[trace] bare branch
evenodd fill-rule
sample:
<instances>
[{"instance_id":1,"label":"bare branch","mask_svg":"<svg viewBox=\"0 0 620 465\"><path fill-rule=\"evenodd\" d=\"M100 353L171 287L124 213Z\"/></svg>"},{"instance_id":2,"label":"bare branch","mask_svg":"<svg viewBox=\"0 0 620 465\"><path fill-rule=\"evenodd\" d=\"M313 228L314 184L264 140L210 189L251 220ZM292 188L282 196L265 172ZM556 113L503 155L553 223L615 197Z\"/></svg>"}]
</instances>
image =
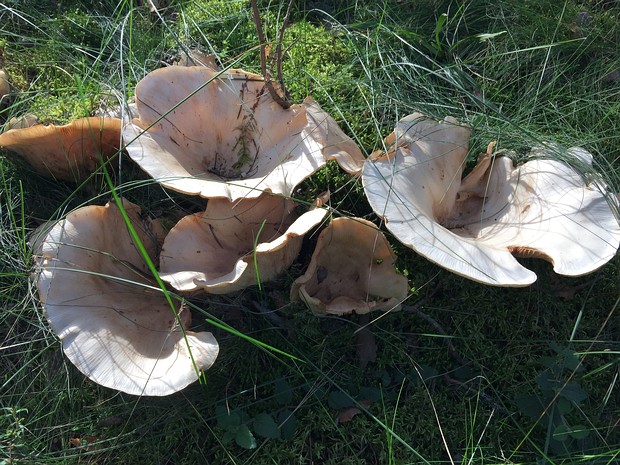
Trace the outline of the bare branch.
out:
<instances>
[{"instance_id":1,"label":"bare branch","mask_svg":"<svg viewBox=\"0 0 620 465\"><path fill-rule=\"evenodd\" d=\"M280 31L280 35L276 51L276 56L278 72L278 77L282 91L284 95L280 95L274 85L271 73L267 66L266 42L263 30L258 7L257 0L251 0L254 21L257 31L258 38L260 43L260 50L261 72L265 80L265 84L271 96L282 108L286 109L290 107L291 103L287 98L281 74L281 58L278 54L278 49L281 49L281 41L289 16L291 4L289 4L283 25Z\"/></svg>"}]
</instances>

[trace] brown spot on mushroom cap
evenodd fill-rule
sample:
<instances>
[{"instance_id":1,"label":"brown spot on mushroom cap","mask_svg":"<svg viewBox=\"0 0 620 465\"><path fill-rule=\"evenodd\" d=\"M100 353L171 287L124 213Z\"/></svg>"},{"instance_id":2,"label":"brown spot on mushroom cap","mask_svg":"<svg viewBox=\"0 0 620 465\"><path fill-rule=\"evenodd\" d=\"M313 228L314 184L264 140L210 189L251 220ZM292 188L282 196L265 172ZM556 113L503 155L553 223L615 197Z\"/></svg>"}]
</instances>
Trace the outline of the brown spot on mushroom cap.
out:
<instances>
[{"instance_id":1,"label":"brown spot on mushroom cap","mask_svg":"<svg viewBox=\"0 0 620 465\"><path fill-rule=\"evenodd\" d=\"M522 258L538 258L543 259L549 262L553 263L553 258L550 256L544 253L539 250L529 247L523 246L509 246L508 249L514 256Z\"/></svg>"},{"instance_id":2,"label":"brown spot on mushroom cap","mask_svg":"<svg viewBox=\"0 0 620 465\"><path fill-rule=\"evenodd\" d=\"M0 147L20 155L26 161L40 174L53 177L58 180L67 181L79 181L84 179L94 172L102 160L106 160L117 153L120 148L120 140L121 120L116 118L107 118L91 117L76 120L66 125L61 126L49 125L40 125L19 129L12 129L0 135Z\"/></svg>"},{"instance_id":3,"label":"brown spot on mushroom cap","mask_svg":"<svg viewBox=\"0 0 620 465\"><path fill-rule=\"evenodd\" d=\"M395 311L400 309L400 303L406 298L408 290L407 279L394 270L395 257L384 235L371 222L358 218L343 218L334 219L321 233L317 241L316 248L306 273L295 281L291 290L291 299L299 299L305 302L315 314L343 314L355 312L361 314L374 310Z\"/></svg>"}]
</instances>

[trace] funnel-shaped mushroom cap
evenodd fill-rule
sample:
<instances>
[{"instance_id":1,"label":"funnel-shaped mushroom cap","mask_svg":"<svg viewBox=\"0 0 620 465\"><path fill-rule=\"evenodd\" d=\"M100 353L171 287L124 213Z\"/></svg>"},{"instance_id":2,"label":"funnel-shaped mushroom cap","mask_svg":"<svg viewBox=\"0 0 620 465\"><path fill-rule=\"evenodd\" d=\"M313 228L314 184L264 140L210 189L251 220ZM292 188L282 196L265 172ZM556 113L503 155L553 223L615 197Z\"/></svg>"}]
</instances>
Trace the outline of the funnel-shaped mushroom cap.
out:
<instances>
[{"instance_id":1,"label":"funnel-shaped mushroom cap","mask_svg":"<svg viewBox=\"0 0 620 465\"><path fill-rule=\"evenodd\" d=\"M40 174L50 176L63 181L82 181L95 171L101 160L105 160L119 152L121 133L121 119L92 117L79 119L62 126L48 125L38 125L21 129L12 129L0 135L0 146L18 154L24 159Z\"/></svg>"},{"instance_id":2,"label":"funnel-shaped mushroom cap","mask_svg":"<svg viewBox=\"0 0 620 465\"><path fill-rule=\"evenodd\" d=\"M297 184L320 168L331 158L341 160L345 169L360 171L363 158L360 150L340 129L335 122L310 99L303 104L283 109L271 97L261 77L241 70L231 70L221 73L208 67L187 67L174 66L156 70L145 77L136 87L136 101L139 118L123 127L123 136L130 157L155 179L166 187L188 194L198 194L204 197L223 197L235 200L240 198L257 197L264 191L288 196Z\"/></svg>"},{"instance_id":3,"label":"funnel-shaped mushroom cap","mask_svg":"<svg viewBox=\"0 0 620 465\"><path fill-rule=\"evenodd\" d=\"M306 212L297 219L294 212L295 202L276 196L265 194L255 199L246 199L235 202L225 199L209 199L205 212L188 216L180 220L165 238L160 260L161 268L160 276L179 291L194 291L199 289L216 294L230 293L275 278L288 268L299 254L304 234L321 222L327 212L319 208Z\"/></svg>"},{"instance_id":4,"label":"funnel-shaped mushroom cap","mask_svg":"<svg viewBox=\"0 0 620 465\"><path fill-rule=\"evenodd\" d=\"M407 297L408 283L406 278L396 272L394 268L395 256L382 232L372 223L363 219L342 217L334 219L321 233L306 273L295 281L291 290L291 299L302 299L315 314L333 314L340 315L354 312L362 314L375 310L392 311L400 310L401 302Z\"/></svg>"},{"instance_id":5,"label":"funnel-shaped mushroom cap","mask_svg":"<svg viewBox=\"0 0 620 465\"><path fill-rule=\"evenodd\" d=\"M537 158L515 168L509 158L483 155L474 170L461 180L468 145L469 131L449 120L438 124L415 113L401 120L395 132L388 139L397 143L385 154L381 154L366 162L363 172L364 189L373 209L386 220L386 226L400 241L436 263L458 274L486 284L505 286L525 286L535 281L536 274L523 267L512 255L538 256L553 263L555 271L561 274L575 276L588 273L603 265L615 255L620 239L619 225L599 185L588 186L581 175L564 162L542 158L552 156L550 148L536 152ZM583 149L571 149L567 153L582 164L591 160Z\"/></svg>"},{"instance_id":6,"label":"funnel-shaped mushroom cap","mask_svg":"<svg viewBox=\"0 0 620 465\"><path fill-rule=\"evenodd\" d=\"M40 298L52 328L61 340L64 352L83 374L99 384L131 394L161 396L178 391L197 379L200 372L210 367L218 354L218 344L210 332L193 333L184 329L190 324L191 316L188 310L180 307L177 318L162 293L148 277L149 271L141 254L131 237L120 211L115 204L108 204L104 207L92 206L80 208L52 227L43 241L35 245L36 258L40 269L37 281ZM157 239L151 237L137 206L125 201L124 207L141 241L152 257Z\"/></svg>"}]
</instances>

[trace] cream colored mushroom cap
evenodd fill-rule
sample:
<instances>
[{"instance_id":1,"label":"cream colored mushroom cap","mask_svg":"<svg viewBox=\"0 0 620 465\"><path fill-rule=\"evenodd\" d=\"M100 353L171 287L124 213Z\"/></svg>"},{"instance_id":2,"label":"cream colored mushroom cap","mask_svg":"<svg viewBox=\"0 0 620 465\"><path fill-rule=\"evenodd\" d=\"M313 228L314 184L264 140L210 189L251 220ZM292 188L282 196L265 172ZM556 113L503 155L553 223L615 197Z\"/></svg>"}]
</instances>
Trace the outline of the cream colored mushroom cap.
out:
<instances>
[{"instance_id":1,"label":"cream colored mushroom cap","mask_svg":"<svg viewBox=\"0 0 620 465\"><path fill-rule=\"evenodd\" d=\"M179 291L193 291L200 290L216 294L228 293L274 279L287 269L298 256L304 236L309 230L321 222L327 213L326 209L316 208L303 214L297 218L294 212L296 202L277 196L265 194L258 198L234 201L218 198L209 200L205 211L182 218L165 238L160 260L160 277Z\"/></svg>"},{"instance_id":2,"label":"cream colored mushroom cap","mask_svg":"<svg viewBox=\"0 0 620 465\"><path fill-rule=\"evenodd\" d=\"M509 158L484 156L468 176L461 180L468 145L469 130L453 121L435 122L416 113L400 121L394 134L387 138L398 141L389 151L366 161L362 176L365 192L372 207L386 222L386 226L401 242L437 264L465 277L487 284L502 286L527 286L536 280L536 274L521 265L512 254L538 256L553 263L555 271L561 274L576 276L588 273L601 266L615 255L620 237L618 223L607 202L607 196L596 186L588 186L580 174L563 161L536 159L515 168ZM588 160L583 149L573 149L567 153L581 163ZM551 153L537 152L538 157L551 156Z\"/></svg>"},{"instance_id":3,"label":"cream colored mushroom cap","mask_svg":"<svg viewBox=\"0 0 620 465\"><path fill-rule=\"evenodd\" d=\"M134 395L163 396L177 391L197 380L201 372L210 367L218 354L218 344L211 333L185 330L192 319L189 311L181 307L176 318L160 289L148 278L148 267L130 235L121 213L115 204L108 203L105 207L90 206L77 209L52 227L43 241L35 243L35 256L38 267L36 280L41 301L51 326L62 342L64 352L72 363L87 377L101 385ZM150 236L137 206L124 200L123 205L142 242L153 258L156 240Z\"/></svg>"},{"instance_id":4,"label":"cream colored mushroom cap","mask_svg":"<svg viewBox=\"0 0 620 465\"><path fill-rule=\"evenodd\" d=\"M395 256L385 236L374 224L364 219L340 217L334 219L320 234L310 263L306 272L294 282L291 291L291 300L303 300L316 315L332 314L339 315L355 312L361 315L374 310L393 311L400 310L401 302L406 298L408 291L408 280L394 270Z\"/></svg>"},{"instance_id":5,"label":"cream colored mushroom cap","mask_svg":"<svg viewBox=\"0 0 620 465\"><path fill-rule=\"evenodd\" d=\"M220 197L232 199L258 197L263 191L289 196L297 184L323 166L329 158L339 159L346 169L360 171L363 157L358 147L312 99L284 110L271 97L261 77L241 70L217 71L207 67L189 67L173 66L154 71L139 82L136 88L136 102L139 118L123 127L123 136L130 157L153 178L170 189L211 198Z\"/></svg>"},{"instance_id":6,"label":"cream colored mushroom cap","mask_svg":"<svg viewBox=\"0 0 620 465\"><path fill-rule=\"evenodd\" d=\"M487 168L481 184L488 185L483 209L481 199L468 199L479 205L476 216L465 217L468 212L471 216L471 207L456 219L461 227L451 229L461 235L477 238L487 246L507 248L513 255L539 257L551 262L556 273L567 276L581 276L595 271L615 256L620 242L620 226L609 202L613 202L613 197L606 194L602 185L595 182L588 184L577 170L565 162L544 157L552 157L554 152L546 147L531 152L537 157L515 167L509 157L492 158L485 155L478 164ZM566 153L577 162L585 161L583 148L571 148ZM464 205L466 192L462 190L456 204Z\"/></svg>"}]
</instances>

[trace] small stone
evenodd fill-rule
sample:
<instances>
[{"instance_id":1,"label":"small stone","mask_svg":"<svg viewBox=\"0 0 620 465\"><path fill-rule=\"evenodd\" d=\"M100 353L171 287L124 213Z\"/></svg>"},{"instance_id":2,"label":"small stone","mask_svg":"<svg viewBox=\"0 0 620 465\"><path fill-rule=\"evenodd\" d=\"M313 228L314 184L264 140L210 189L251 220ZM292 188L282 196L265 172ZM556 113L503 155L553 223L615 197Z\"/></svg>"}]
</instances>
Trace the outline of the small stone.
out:
<instances>
[{"instance_id":1,"label":"small stone","mask_svg":"<svg viewBox=\"0 0 620 465\"><path fill-rule=\"evenodd\" d=\"M605 82L617 82L620 78L620 69L616 69L609 72L602 77L602 81Z\"/></svg>"},{"instance_id":2,"label":"small stone","mask_svg":"<svg viewBox=\"0 0 620 465\"><path fill-rule=\"evenodd\" d=\"M587 12L583 11L576 14L575 19L576 24L580 27L587 28L591 26L593 22L593 17Z\"/></svg>"}]
</instances>

